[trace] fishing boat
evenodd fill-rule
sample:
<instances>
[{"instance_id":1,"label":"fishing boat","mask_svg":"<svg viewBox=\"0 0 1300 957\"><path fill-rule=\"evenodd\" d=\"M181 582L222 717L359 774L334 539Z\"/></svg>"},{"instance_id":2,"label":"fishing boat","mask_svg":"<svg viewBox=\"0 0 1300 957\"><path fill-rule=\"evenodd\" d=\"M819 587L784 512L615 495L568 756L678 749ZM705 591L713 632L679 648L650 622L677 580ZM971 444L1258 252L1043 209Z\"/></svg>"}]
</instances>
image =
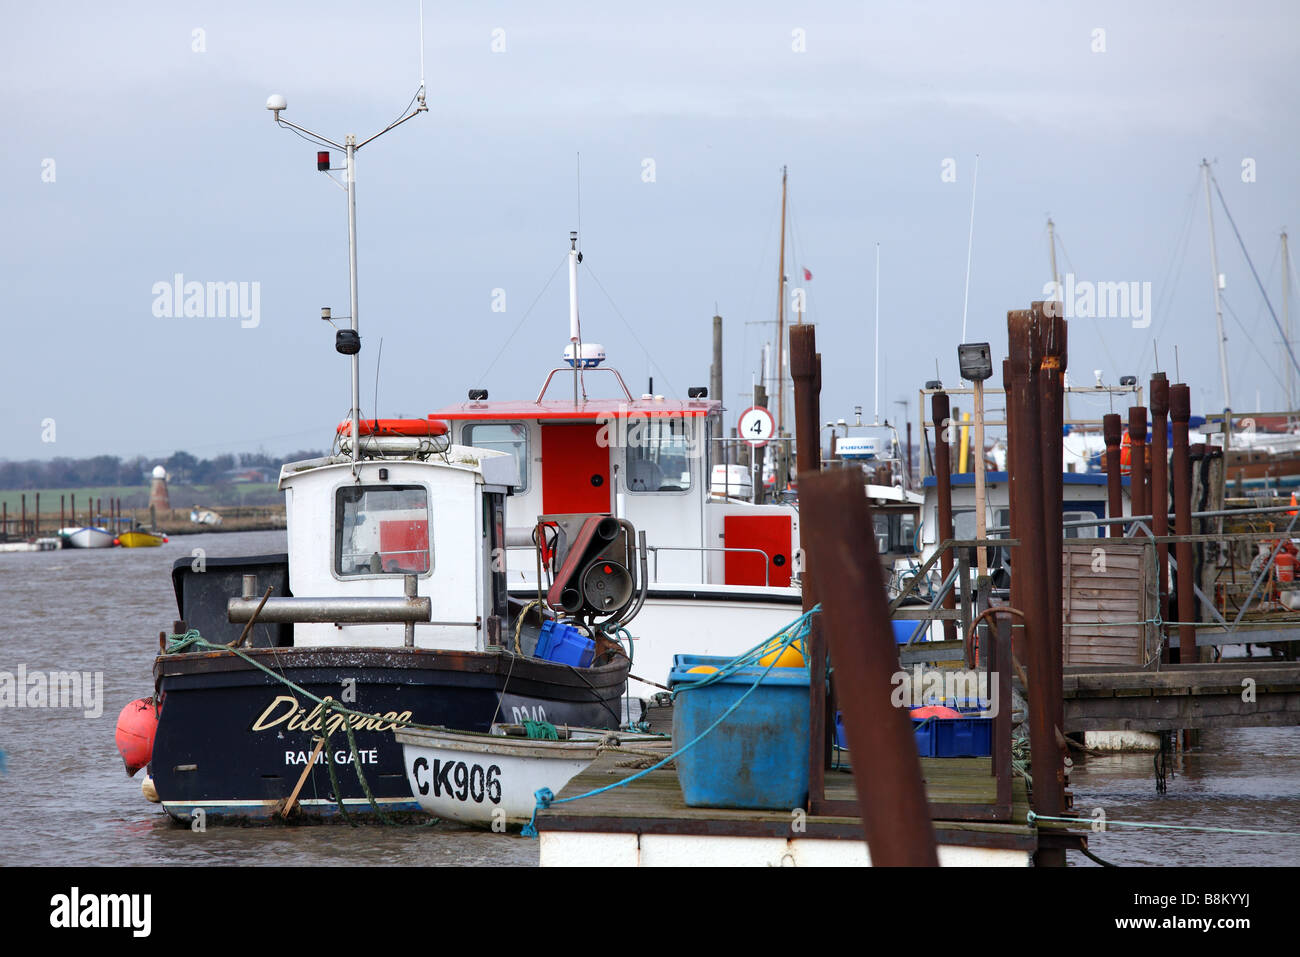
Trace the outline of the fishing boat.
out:
<instances>
[{"instance_id":1,"label":"fishing boat","mask_svg":"<svg viewBox=\"0 0 1300 957\"><path fill-rule=\"evenodd\" d=\"M411 724L485 733L497 722L543 722L601 729L619 728L630 663L623 635L645 599L647 564L642 540L631 522L571 499L562 515L527 520L539 532L525 563L546 572L551 588L531 602L512 603L506 587L512 561L507 547L506 500L519 471L513 457L479 440L457 445L447 424L438 419L364 420L360 415L355 231L349 230L351 329L337 329L334 348L351 363L351 413L336 430L330 455L282 465L278 488L285 494L288 549L284 554L177 561L172 574L179 615L154 660L152 709L133 701L118 718L128 774L147 757L146 794L177 820L364 813L420 813L393 731ZM267 103L278 125L299 128L281 118L286 100L276 94ZM355 176L347 175L350 215L355 207ZM425 110L422 88L418 106L389 130ZM349 137L349 168L357 148Z\"/></svg>"},{"instance_id":2,"label":"fishing boat","mask_svg":"<svg viewBox=\"0 0 1300 957\"><path fill-rule=\"evenodd\" d=\"M112 532L105 528L94 526L84 526L82 527L67 527L60 529L59 536L62 540L64 547L83 548L109 548L115 544L115 537Z\"/></svg>"},{"instance_id":3,"label":"fishing boat","mask_svg":"<svg viewBox=\"0 0 1300 957\"><path fill-rule=\"evenodd\" d=\"M132 548L147 547L158 547L167 542L167 537L159 533L138 527L121 533L117 536L118 544L122 547Z\"/></svg>"},{"instance_id":4,"label":"fishing boat","mask_svg":"<svg viewBox=\"0 0 1300 957\"><path fill-rule=\"evenodd\" d=\"M723 433L723 404L703 387L690 388L686 400L650 393L634 394L599 344L584 340L578 313L578 237L569 233L570 329L560 366L548 369L536 394L523 399L489 399L488 388L469 389L467 401L435 410L430 417L448 423L461 444L502 451L512 466L505 503L506 547L511 557L507 586L512 601L527 602L546 590L545 573L532 558L538 543L538 518L573 513L601 513L627 520L646 535L649 562L647 598L637 620L629 695L643 702L663 690L675 655L684 652L731 656L745 650L756 633L774 633L801 604L798 510L788 505L761 505L718 494L713 459Z\"/></svg>"},{"instance_id":5,"label":"fishing boat","mask_svg":"<svg viewBox=\"0 0 1300 957\"><path fill-rule=\"evenodd\" d=\"M484 733L497 721L538 721L608 729L619 727L629 660L604 630L629 623L638 594L635 530L606 516L588 516L581 533L549 553L557 584L568 621L578 622L592 639L577 634L564 654L539 646L550 613L509 607L505 585L503 502L514 465L504 453L450 444L445 425L415 420L435 434L420 439L362 428L363 457L354 461L346 441L336 455L284 465L279 484L286 497L290 550L283 556L213 560L197 570L189 558L177 562L172 575L186 638L162 650L154 664L157 723L149 764L149 784L168 813L182 821L194 815L259 818L283 812L292 794L302 814L350 811L419 812L393 731L409 723ZM584 596L608 594L598 584L621 586L613 600L589 603ZM588 644L586 660L572 654L573 643ZM253 638L247 650L237 645L245 632Z\"/></svg>"}]
</instances>

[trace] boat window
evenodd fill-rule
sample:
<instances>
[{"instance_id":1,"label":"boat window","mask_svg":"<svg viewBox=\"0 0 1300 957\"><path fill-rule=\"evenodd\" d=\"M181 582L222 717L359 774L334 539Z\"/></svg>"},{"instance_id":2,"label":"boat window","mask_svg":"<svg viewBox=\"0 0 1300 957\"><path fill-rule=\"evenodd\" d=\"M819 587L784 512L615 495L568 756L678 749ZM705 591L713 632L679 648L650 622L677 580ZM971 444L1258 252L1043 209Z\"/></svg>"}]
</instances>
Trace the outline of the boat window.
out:
<instances>
[{"instance_id":1,"label":"boat window","mask_svg":"<svg viewBox=\"0 0 1300 957\"><path fill-rule=\"evenodd\" d=\"M341 577L399 574L425 574L431 569L427 492L423 486L386 486L349 486L338 489L336 495L335 538L335 573Z\"/></svg>"},{"instance_id":2,"label":"boat window","mask_svg":"<svg viewBox=\"0 0 1300 957\"><path fill-rule=\"evenodd\" d=\"M1065 528L1063 538L1070 539L1086 538L1091 539L1098 537L1098 526L1086 526L1082 527ZM1064 511L1063 516L1063 522L1085 521L1096 517L1092 511Z\"/></svg>"},{"instance_id":3,"label":"boat window","mask_svg":"<svg viewBox=\"0 0 1300 957\"><path fill-rule=\"evenodd\" d=\"M528 481L528 431L526 425L519 423L476 423L465 425L462 432L462 440L465 445L504 452L512 456L515 463L517 480L510 483L516 492L526 492Z\"/></svg>"},{"instance_id":4,"label":"boat window","mask_svg":"<svg viewBox=\"0 0 1300 957\"><path fill-rule=\"evenodd\" d=\"M627 433L626 468L624 479L627 490L633 492L680 492L691 488L691 461L701 453L688 439L686 420L675 418L633 419L629 422Z\"/></svg>"},{"instance_id":5,"label":"boat window","mask_svg":"<svg viewBox=\"0 0 1300 957\"><path fill-rule=\"evenodd\" d=\"M873 515L873 522L877 553L882 555L891 552L890 519L888 515L878 513Z\"/></svg>"}]
</instances>

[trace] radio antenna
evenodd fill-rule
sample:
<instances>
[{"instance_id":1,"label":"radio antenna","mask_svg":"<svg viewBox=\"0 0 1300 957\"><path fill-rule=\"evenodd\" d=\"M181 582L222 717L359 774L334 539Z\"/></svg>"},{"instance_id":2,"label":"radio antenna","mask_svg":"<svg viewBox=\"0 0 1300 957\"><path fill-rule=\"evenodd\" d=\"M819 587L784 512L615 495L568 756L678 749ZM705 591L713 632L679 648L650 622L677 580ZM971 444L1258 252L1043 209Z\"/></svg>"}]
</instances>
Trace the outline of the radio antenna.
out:
<instances>
[{"instance_id":1,"label":"radio antenna","mask_svg":"<svg viewBox=\"0 0 1300 957\"><path fill-rule=\"evenodd\" d=\"M418 101L421 107L425 107L425 95L426 91L425 82L424 35L423 20L423 2L420 0L419 9L419 37L420 59L420 74L419 81Z\"/></svg>"}]
</instances>

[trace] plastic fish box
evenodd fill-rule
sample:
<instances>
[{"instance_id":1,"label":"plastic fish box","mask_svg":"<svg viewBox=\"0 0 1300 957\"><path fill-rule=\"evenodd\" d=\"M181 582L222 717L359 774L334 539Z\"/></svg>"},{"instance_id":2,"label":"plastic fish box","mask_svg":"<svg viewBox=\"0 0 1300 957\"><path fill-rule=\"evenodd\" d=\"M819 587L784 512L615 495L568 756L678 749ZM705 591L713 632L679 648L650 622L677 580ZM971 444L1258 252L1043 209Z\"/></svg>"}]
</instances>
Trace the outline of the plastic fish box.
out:
<instances>
[{"instance_id":1,"label":"plastic fish box","mask_svg":"<svg viewBox=\"0 0 1300 957\"><path fill-rule=\"evenodd\" d=\"M707 675L686 673L692 668L705 664L719 669L731 659L678 654L669 677L669 686L679 691L673 706L673 747L682 748L708 728L763 675L761 683L727 719L675 761L686 805L696 807L786 810L806 806L808 790L809 676L804 668L772 668L764 677L765 666L748 666L704 688L681 690Z\"/></svg>"},{"instance_id":2,"label":"plastic fish box","mask_svg":"<svg viewBox=\"0 0 1300 957\"><path fill-rule=\"evenodd\" d=\"M534 656L544 660L567 664L577 667L589 667L594 657L595 643L584 636L574 627L566 623L549 620L543 623L538 638Z\"/></svg>"},{"instance_id":3,"label":"plastic fish box","mask_svg":"<svg viewBox=\"0 0 1300 957\"><path fill-rule=\"evenodd\" d=\"M924 757L986 757L991 755L992 717L962 717L958 718L946 718L912 719L914 733L920 755Z\"/></svg>"}]
</instances>

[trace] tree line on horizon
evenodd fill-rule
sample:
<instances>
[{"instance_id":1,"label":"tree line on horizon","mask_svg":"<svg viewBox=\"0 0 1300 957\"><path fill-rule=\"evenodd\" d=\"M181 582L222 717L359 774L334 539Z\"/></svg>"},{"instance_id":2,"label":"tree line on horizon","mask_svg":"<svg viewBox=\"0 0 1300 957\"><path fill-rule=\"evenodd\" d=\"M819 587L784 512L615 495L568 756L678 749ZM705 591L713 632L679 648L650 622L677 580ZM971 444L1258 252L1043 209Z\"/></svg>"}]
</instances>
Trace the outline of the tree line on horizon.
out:
<instances>
[{"instance_id":1,"label":"tree line on horizon","mask_svg":"<svg viewBox=\"0 0 1300 957\"><path fill-rule=\"evenodd\" d=\"M278 470L283 463L325 455L321 450L299 450L283 457L261 452L217 455L209 459L201 459L185 451L178 451L164 459L137 456L125 459L108 455L80 458L16 461L0 460L0 489L11 490L77 488L90 488L110 486L148 486L154 466L164 465L171 483L189 485L215 485L230 481L228 474L234 470L262 468Z\"/></svg>"}]
</instances>

